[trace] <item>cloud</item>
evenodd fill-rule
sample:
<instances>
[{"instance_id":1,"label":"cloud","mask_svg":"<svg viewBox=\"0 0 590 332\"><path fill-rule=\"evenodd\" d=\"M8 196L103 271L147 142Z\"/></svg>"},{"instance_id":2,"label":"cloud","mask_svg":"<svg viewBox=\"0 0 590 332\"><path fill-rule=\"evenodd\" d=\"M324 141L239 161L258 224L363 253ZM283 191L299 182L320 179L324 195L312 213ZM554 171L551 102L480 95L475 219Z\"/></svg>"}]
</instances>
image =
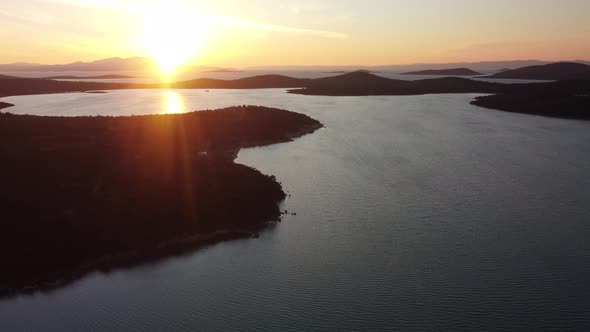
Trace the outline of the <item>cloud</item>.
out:
<instances>
[{"instance_id":1,"label":"cloud","mask_svg":"<svg viewBox=\"0 0 590 332\"><path fill-rule=\"evenodd\" d=\"M328 31L298 28L264 23L245 20L230 17L222 16L215 16L214 18L220 22L243 27L252 29L257 30L278 32L313 35L326 38L347 39L348 35L341 33Z\"/></svg>"},{"instance_id":2,"label":"cloud","mask_svg":"<svg viewBox=\"0 0 590 332\"><path fill-rule=\"evenodd\" d=\"M286 26L254 21L214 14L205 14L201 11L195 11L195 16L202 16L206 15L208 19L223 24L232 25L255 30L284 33L301 34L311 35L325 38L342 39L348 38L347 34L336 32ZM112 0L54 0L59 2L82 6L89 6L106 8L110 8L135 12L140 12L148 10L153 7L157 8L157 2L152 2L151 6L132 1Z\"/></svg>"}]
</instances>

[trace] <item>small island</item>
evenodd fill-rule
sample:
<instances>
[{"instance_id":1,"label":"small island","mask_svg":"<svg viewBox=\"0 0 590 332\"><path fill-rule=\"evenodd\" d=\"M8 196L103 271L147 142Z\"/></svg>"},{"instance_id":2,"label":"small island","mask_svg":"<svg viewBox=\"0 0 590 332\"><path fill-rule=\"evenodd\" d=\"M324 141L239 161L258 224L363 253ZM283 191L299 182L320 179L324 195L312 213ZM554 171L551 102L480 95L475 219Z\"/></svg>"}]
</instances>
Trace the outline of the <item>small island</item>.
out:
<instances>
[{"instance_id":1,"label":"small island","mask_svg":"<svg viewBox=\"0 0 590 332\"><path fill-rule=\"evenodd\" d=\"M477 72L467 68L453 68L451 69L429 70L425 70L409 72L402 73L402 75L421 75L442 76L471 76L482 75L482 73Z\"/></svg>"},{"instance_id":2,"label":"small island","mask_svg":"<svg viewBox=\"0 0 590 332\"><path fill-rule=\"evenodd\" d=\"M282 216L278 205L286 196L276 179L233 161L241 148L286 142L321 128L321 123L305 115L278 109L250 106L242 106L217 110L178 114L120 117L49 117L0 113L0 152L4 159L0 166L0 197L3 206L0 239L0 255L4 268L0 280L0 294L6 295L22 291L58 287L95 270L107 271L118 266L132 265L193 249L198 246L238 237L251 237Z\"/></svg>"}]
</instances>

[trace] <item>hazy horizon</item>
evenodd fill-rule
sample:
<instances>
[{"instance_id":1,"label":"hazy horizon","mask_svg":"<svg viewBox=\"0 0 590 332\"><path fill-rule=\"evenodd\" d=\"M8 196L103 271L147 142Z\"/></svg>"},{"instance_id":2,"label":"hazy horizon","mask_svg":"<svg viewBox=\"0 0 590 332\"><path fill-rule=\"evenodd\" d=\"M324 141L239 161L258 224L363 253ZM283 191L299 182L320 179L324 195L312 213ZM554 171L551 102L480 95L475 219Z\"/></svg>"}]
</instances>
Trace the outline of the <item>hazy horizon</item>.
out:
<instances>
[{"instance_id":1,"label":"hazy horizon","mask_svg":"<svg viewBox=\"0 0 590 332\"><path fill-rule=\"evenodd\" d=\"M590 59L590 27L586 22L586 15L590 10L590 2L578 0L552 1L522 1L518 3L504 0L487 3L458 0L440 2L432 0L407 2L376 0L360 5L353 1L284 1L254 0L245 5L235 0L223 0L212 3L202 1L60 0L33 0L24 2L4 2L0 4L0 17L3 27L0 31L5 50L0 56L0 63L24 62L50 64L61 64L115 57L146 56L156 60L167 72L181 64L204 65L238 68L269 66L377 66L425 63L448 63L537 59L551 61Z\"/></svg>"},{"instance_id":2,"label":"hazy horizon","mask_svg":"<svg viewBox=\"0 0 590 332\"><path fill-rule=\"evenodd\" d=\"M429 62L386 63L386 64L371 65L362 63L337 65L317 63L301 65L288 63L284 64L268 65L263 64L248 66L226 66L214 63L188 63L184 66L207 67L214 67L226 69L239 69L262 68L299 68L332 67L336 68L357 67L362 68L398 66L429 65L475 64L488 63L517 62L545 62L549 63L556 62L590 62L590 58L586 59L581 58L571 59L567 58L561 59L551 59L533 58L511 59L505 59L493 60L463 61ZM114 55L106 58L93 58L62 62L30 62L24 61L6 62L0 63L0 65L26 64L37 65L66 65L78 63L92 63L107 60L114 60L149 59L149 57L138 55L125 57Z\"/></svg>"}]
</instances>

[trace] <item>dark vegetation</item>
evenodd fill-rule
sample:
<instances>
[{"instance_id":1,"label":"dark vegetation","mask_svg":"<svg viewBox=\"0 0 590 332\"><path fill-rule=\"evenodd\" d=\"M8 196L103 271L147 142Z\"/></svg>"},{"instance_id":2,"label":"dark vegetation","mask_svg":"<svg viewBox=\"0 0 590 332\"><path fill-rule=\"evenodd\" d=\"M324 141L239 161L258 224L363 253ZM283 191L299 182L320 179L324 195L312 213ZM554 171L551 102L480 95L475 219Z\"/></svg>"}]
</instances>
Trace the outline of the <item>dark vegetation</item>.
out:
<instances>
[{"instance_id":1,"label":"dark vegetation","mask_svg":"<svg viewBox=\"0 0 590 332\"><path fill-rule=\"evenodd\" d=\"M543 65L523 67L516 69L503 71L487 77L491 78L506 79L544 80L590 80L590 66L585 64L565 62L557 63Z\"/></svg>"},{"instance_id":2,"label":"dark vegetation","mask_svg":"<svg viewBox=\"0 0 590 332\"><path fill-rule=\"evenodd\" d=\"M483 75L480 73L467 68L453 68L451 69L429 70L425 70L417 71L402 73L404 75L440 75L461 76L468 76Z\"/></svg>"},{"instance_id":3,"label":"dark vegetation","mask_svg":"<svg viewBox=\"0 0 590 332\"><path fill-rule=\"evenodd\" d=\"M189 247L230 237L253 234L280 217L279 204L286 196L274 178L233 161L239 148L287 141L320 128L320 123L304 115L286 111L261 107L245 106L184 114L123 117L46 117L0 113L0 200L2 204L2 231L0 235L0 259L4 267L0 279L0 293L60 284L57 280L79 276L94 269L108 269L118 264L136 263L175 251L178 245Z\"/></svg>"}]
</instances>

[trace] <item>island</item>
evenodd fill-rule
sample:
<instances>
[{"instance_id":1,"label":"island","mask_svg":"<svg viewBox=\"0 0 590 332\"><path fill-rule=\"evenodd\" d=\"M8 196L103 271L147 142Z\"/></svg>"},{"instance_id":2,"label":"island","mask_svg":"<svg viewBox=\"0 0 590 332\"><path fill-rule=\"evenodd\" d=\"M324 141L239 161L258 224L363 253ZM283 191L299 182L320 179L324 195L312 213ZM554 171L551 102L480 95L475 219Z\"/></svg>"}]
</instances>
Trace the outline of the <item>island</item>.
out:
<instances>
[{"instance_id":1,"label":"island","mask_svg":"<svg viewBox=\"0 0 590 332\"><path fill-rule=\"evenodd\" d=\"M328 71L323 73L330 74L346 74L351 72L351 71ZM380 72L374 71L363 69L361 69L359 70L352 71L353 72L358 72L374 74L378 73Z\"/></svg>"},{"instance_id":2,"label":"island","mask_svg":"<svg viewBox=\"0 0 590 332\"><path fill-rule=\"evenodd\" d=\"M451 69L429 70L414 71L410 72L402 73L402 75L422 75L443 76L471 76L482 75L482 73L477 72L467 68L453 68Z\"/></svg>"},{"instance_id":3,"label":"island","mask_svg":"<svg viewBox=\"0 0 590 332\"><path fill-rule=\"evenodd\" d=\"M570 111L569 108L579 105L584 106L584 96L590 93L590 80L579 79L554 82L512 83L508 84L478 80L461 77L442 77L410 81L386 78L366 71L357 71L338 75L313 79L305 78L296 78L283 75L261 75L231 80L203 78L167 84L147 84L131 83L63 81L37 79L7 78L0 79L0 97L20 95L75 92L102 91L121 89L250 89L281 88L292 94L332 96L370 96L438 94L447 93L466 93L493 94L499 96L492 98L478 98L473 104L479 106L501 110L509 110L513 112L532 113L557 117L586 119L586 116L574 116L584 111ZM540 107L525 106L525 101L531 104L547 101L545 107L554 107L554 112L540 111ZM543 68L563 68L563 64L556 63ZM559 98L545 96L543 91L550 92L550 96L559 95ZM582 68L579 63L574 68ZM583 68L590 67L582 64Z\"/></svg>"},{"instance_id":4,"label":"island","mask_svg":"<svg viewBox=\"0 0 590 332\"><path fill-rule=\"evenodd\" d=\"M209 73L240 73L243 71L236 69L225 69L221 68L219 69L215 69L205 70L202 72Z\"/></svg>"},{"instance_id":5,"label":"island","mask_svg":"<svg viewBox=\"0 0 590 332\"><path fill-rule=\"evenodd\" d=\"M0 110L6 108L12 107L15 105L13 104L2 102L0 102Z\"/></svg>"},{"instance_id":6,"label":"island","mask_svg":"<svg viewBox=\"0 0 590 332\"><path fill-rule=\"evenodd\" d=\"M119 117L49 117L0 113L0 184L0 199L3 205L0 238L0 258L3 264L3 272L0 276L0 294L8 295L20 292L61 286L92 271L107 271L115 267L133 265L194 249L199 246L238 237L252 237L282 216L279 205L286 195L275 178L233 161L241 148L287 142L321 128L321 123L305 115L278 109L252 106L241 106L223 109L177 114Z\"/></svg>"},{"instance_id":7,"label":"island","mask_svg":"<svg viewBox=\"0 0 590 332\"><path fill-rule=\"evenodd\" d=\"M488 78L501 79L511 79L534 80L590 80L590 66L582 63L564 62L560 62L543 65L529 66L516 69L503 71L486 77Z\"/></svg>"},{"instance_id":8,"label":"island","mask_svg":"<svg viewBox=\"0 0 590 332\"><path fill-rule=\"evenodd\" d=\"M517 91L477 97L470 103L480 107L511 112L530 114L552 117L576 119L590 120L590 80L587 84L565 81L536 88L528 87Z\"/></svg>"},{"instance_id":9,"label":"island","mask_svg":"<svg viewBox=\"0 0 590 332\"><path fill-rule=\"evenodd\" d=\"M388 95L415 95L441 93L495 93L513 88L507 84L494 83L472 80L464 78L452 77L419 80L413 81L391 79L363 72L354 72L347 74L336 76L311 80L306 83L306 87L298 89L290 89L288 93L307 95L344 96L365 96Z\"/></svg>"},{"instance_id":10,"label":"island","mask_svg":"<svg viewBox=\"0 0 590 332\"><path fill-rule=\"evenodd\" d=\"M455 77L440 78L411 81L395 80L362 73L353 73L336 77L312 80L305 88L288 90L289 93L307 95L340 96L415 95L451 93L473 93L490 94L490 96L479 96L470 104L491 109L553 117L590 120L589 94L590 96L590 80L580 80L534 83L506 84L487 82Z\"/></svg>"}]
</instances>

